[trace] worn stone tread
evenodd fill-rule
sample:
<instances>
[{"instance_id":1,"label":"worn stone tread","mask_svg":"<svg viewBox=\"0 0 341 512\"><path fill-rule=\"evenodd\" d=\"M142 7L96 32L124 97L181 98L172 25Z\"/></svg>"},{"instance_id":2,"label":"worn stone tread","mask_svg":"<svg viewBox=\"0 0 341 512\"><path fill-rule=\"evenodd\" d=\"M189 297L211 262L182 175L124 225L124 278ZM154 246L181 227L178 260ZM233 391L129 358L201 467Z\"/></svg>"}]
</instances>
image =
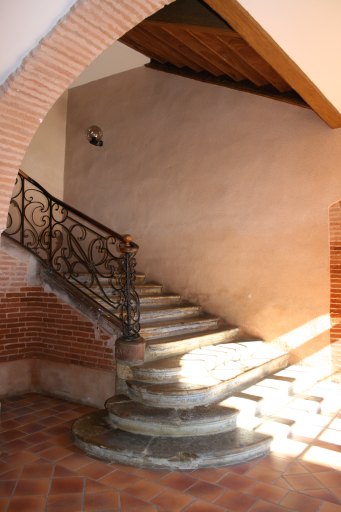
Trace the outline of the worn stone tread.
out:
<instances>
[{"instance_id":1,"label":"worn stone tread","mask_svg":"<svg viewBox=\"0 0 341 512\"><path fill-rule=\"evenodd\" d=\"M140 467L153 468L181 469L185 470L203 467L222 466L239 463L258 457L267 455L272 437L256 432L237 428L229 432L203 436L181 437L174 438L168 437L159 437L135 434L116 429L109 423L106 411L96 411L77 420L73 425L73 433L76 444L88 454L110 462L116 462Z\"/></svg>"},{"instance_id":2,"label":"worn stone tread","mask_svg":"<svg viewBox=\"0 0 341 512\"><path fill-rule=\"evenodd\" d=\"M110 420L113 426L129 432L146 435L180 437L226 432L233 430L236 426L236 418L239 411L219 404L215 404L208 407L202 406L187 409L159 408L149 406L133 401L128 397L124 395L118 395L108 399L105 405Z\"/></svg>"}]
</instances>

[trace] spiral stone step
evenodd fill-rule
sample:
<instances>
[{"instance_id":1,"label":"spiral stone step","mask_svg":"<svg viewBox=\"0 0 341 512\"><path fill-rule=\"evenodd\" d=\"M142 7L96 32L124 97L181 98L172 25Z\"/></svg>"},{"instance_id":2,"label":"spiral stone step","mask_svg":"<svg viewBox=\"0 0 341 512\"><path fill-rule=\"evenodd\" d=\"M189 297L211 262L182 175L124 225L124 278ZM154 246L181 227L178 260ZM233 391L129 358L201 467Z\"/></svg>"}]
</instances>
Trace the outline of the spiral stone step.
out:
<instances>
[{"instance_id":1,"label":"spiral stone step","mask_svg":"<svg viewBox=\"0 0 341 512\"><path fill-rule=\"evenodd\" d=\"M239 428L218 434L182 437L156 436L142 435L128 432L114 428L108 420L107 410L103 410L83 416L73 424L73 433L76 445L90 455L108 461L149 468L165 468L173 470L189 470L201 467L222 466L244 462L268 454L272 437L260 433Z\"/></svg>"},{"instance_id":2,"label":"spiral stone step","mask_svg":"<svg viewBox=\"0 0 341 512\"><path fill-rule=\"evenodd\" d=\"M151 322L155 320L174 319L186 317L195 317L199 315L201 308L198 306L186 303L176 304L169 306L163 306L155 307L154 305L151 307L142 306L141 311L141 326L148 322Z\"/></svg>"},{"instance_id":3,"label":"spiral stone step","mask_svg":"<svg viewBox=\"0 0 341 512\"><path fill-rule=\"evenodd\" d=\"M169 336L161 338L148 339L145 354L145 362L153 361L158 359L162 359L184 354L196 348L216 344L233 341L235 341L241 333L240 329L235 327L224 327L216 329L207 329L202 332L186 333L173 336Z\"/></svg>"},{"instance_id":4,"label":"spiral stone step","mask_svg":"<svg viewBox=\"0 0 341 512\"><path fill-rule=\"evenodd\" d=\"M153 384L136 381L127 381L127 388L129 397L136 401L157 407L166 407L185 408L211 404L223 400L248 384L287 365L288 361L286 354L265 363L260 366L251 368L231 378L225 380L217 379L210 375L202 378L202 384L187 382L182 382L159 384Z\"/></svg>"},{"instance_id":5,"label":"spiral stone step","mask_svg":"<svg viewBox=\"0 0 341 512\"><path fill-rule=\"evenodd\" d=\"M145 405L141 403L135 402L125 395L118 395L111 398L106 402L105 406L108 412L109 420L114 427L128 432L145 435L179 437L183 437L214 434L230 431L236 428L236 418L239 411L217 404L209 407L201 406L188 409L158 408Z\"/></svg>"},{"instance_id":6,"label":"spiral stone step","mask_svg":"<svg viewBox=\"0 0 341 512\"><path fill-rule=\"evenodd\" d=\"M140 296L140 302L141 306L153 306L155 305L156 307L160 305L168 306L175 305L181 302L181 298L180 295L172 294L155 294L153 295L144 295Z\"/></svg>"},{"instance_id":7,"label":"spiral stone step","mask_svg":"<svg viewBox=\"0 0 341 512\"><path fill-rule=\"evenodd\" d=\"M141 327L140 334L147 342L152 339L170 337L176 335L191 333L196 333L217 328L220 322L219 318L208 315L195 316L195 317L166 320L156 321L143 323Z\"/></svg>"}]
</instances>

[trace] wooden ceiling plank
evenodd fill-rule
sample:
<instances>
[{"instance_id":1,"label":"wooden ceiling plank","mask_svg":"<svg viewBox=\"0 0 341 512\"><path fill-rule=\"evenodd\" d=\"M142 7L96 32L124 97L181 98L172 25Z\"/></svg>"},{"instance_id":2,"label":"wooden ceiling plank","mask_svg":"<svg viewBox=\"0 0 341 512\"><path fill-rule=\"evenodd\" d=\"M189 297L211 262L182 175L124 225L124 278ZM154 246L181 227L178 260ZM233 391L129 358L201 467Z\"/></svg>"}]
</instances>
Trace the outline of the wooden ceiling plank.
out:
<instances>
[{"instance_id":1,"label":"wooden ceiling plank","mask_svg":"<svg viewBox=\"0 0 341 512\"><path fill-rule=\"evenodd\" d=\"M272 87L258 87L246 81L241 82L237 82L225 76L219 77L214 77L209 73L204 71L199 73L196 73L188 69L180 69L174 66L167 64L160 64L153 59L146 67L160 71L170 73L199 81L229 88L269 98L278 100L282 102L288 103L305 108L310 108L295 91L291 90L286 93L280 93Z\"/></svg>"},{"instance_id":2,"label":"wooden ceiling plank","mask_svg":"<svg viewBox=\"0 0 341 512\"><path fill-rule=\"evenodd\" d=\"M281 92L285 92L291 90L291 86L284 81L272 67L249 46L238 34L234 32L237 37L232 37L228 34L219 36L219 39L231 48L238 56L241 59L256 70L262 76L277 89Z\"/></svg>"},{"instance_id":3,"label":"wooden ceiling plank","mask_svg":"<svg viewBox=\"0 0 341 512\"><path fill-rule=\"evenodd\" d=\"M244 78L249 80L258 86L262 86L268 83L261 75L238 57L234 54L233 50L217 37L210 35L208 36L203 33L197 35L193 32L191 32L192 37L196 38L198 42L206 46L212 56L230 66L243 76Z\"/></svg>"},{"instance_id":4,"label":"wooden ceiling plank","mask_svg":"<svg viewBox=\"0 0 341 512\"><path fill-rule=\"evenodd\" d=\"M207 4L233 27L261 57L265 59L278 74L293 88L331 128L341 128L341 114L301 69L282 49L272 38L250 15L239 3L237 0L204 0Z\"/></svg>"},{"instance_id":5,"label":"wooden ceiling plank","mask_svg":"<svg viewBox=\"0 0 341 512\"><path fill-rule=\"evenodd\" d=\"M180 37L169 29L164 27L163 24L159 23L150 24L147 22L143 22L144 26L148 27L150 33L168 43L186 58L193 62L202 69L207 70L215 76L221 76L225 72L217 66L211 61L197 51L196 47L192 44L184 37ZM193 66L188 66L193 69Z\"/></svg>"},{"instance_id":6,"label":"wooden ceiling plank","mask_svg":"<svg viewBox=\"0 0 341 512\"><path fill-rule=\"evenodd\" d=\"M194 63L187 58L182 55L174 48L164 41L160 40L155 34L151 35L142 27L142 23L134 28L131 32L131 36L138 41L141 45L145 47L146 51L150 53L157 49L158 53L164 61L171 63L180 68L185 67L189 67L195 71L201 71L202 69Z\"/></svg>"},{"instance_id":7,"label":"wooden ceiling plank","mask_svg":"<svg viewBox=\"0 0 341 512\"><path fill-rule=\"evenodd\" d=\"M245 75L241 73L230 64L220 57L219 55L212 53L212 50L207 45L194 35L190 33L188 24L186 31L181 24L166 24L162 23L162 29L185 45L188 51L191 51L195 53L196 57L202 64L204 69L210 72L215 76L227 75L237 81L245 79ZM218 72L212 73L212 65Z\"/></svg>"}]
</instances>

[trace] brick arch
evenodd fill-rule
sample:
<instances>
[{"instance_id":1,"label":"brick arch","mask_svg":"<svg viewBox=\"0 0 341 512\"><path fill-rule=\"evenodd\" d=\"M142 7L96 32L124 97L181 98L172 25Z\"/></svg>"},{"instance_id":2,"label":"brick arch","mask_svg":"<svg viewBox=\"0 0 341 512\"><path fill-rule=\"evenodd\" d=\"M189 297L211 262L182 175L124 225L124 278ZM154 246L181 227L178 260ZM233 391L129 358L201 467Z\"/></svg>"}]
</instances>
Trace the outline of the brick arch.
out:
<instances>
[{"instance_id":1,"label":"brick arch","mask_svg":"<svg viewBox=\"0 0 341 512\"><path fill-rule=\"evenodd\" d=\"M1 89L0 104L1 121L0 126L0 234L5 229L9 204L17 173L30 142L40 123L55 102L81 72L100 54L124 34L144 19L174 0L79 0L69 12L24 60L19 70L12 74Z\"/></svg>"}]
</instances>

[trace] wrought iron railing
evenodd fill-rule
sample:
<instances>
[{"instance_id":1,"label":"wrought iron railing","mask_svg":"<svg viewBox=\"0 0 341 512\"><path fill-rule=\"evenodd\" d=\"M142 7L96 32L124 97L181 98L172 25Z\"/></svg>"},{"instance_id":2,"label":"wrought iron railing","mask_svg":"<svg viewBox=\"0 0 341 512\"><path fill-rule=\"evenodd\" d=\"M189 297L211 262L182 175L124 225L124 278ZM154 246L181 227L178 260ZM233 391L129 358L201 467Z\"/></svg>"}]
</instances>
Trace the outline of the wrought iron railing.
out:
<instances>
[{"instance_id":1,"label":"wrought iron railing","mask_svg":"<svg viewBox=\"0 0 341 512\"><path fill-rule=\"evenodd\" d=\"M138 295L134 287L137 246L129 235L122 236L54 197L36 182L20 170L17 177L9 210L7 227L5 234L19 243L37 256L49 270L54 271L79 289L121 323L123 339L132 340L138 339L140 327L140 308Z\"/></svg>"}]
</instances>

